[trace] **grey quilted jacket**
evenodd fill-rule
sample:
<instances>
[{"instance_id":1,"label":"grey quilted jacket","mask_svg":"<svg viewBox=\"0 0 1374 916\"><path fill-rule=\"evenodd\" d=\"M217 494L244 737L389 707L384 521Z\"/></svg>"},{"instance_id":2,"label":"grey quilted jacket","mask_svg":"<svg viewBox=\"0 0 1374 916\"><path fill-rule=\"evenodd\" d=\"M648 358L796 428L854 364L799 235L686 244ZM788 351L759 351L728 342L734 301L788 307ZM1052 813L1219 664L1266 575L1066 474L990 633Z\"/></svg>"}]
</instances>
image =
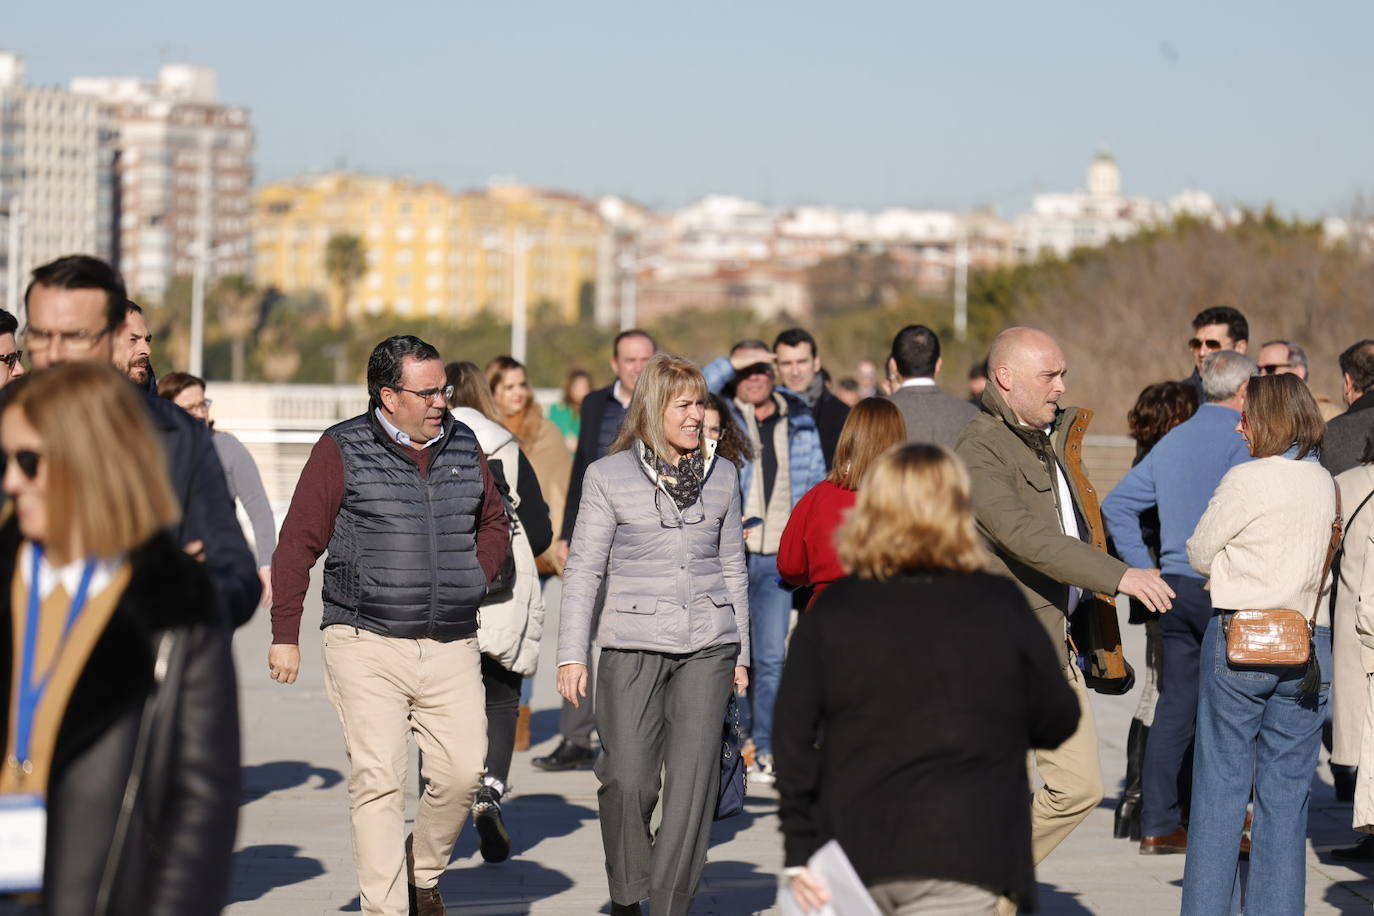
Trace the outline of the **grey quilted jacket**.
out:
<instances>
[{"instance_id":1,"label":"grey quilted jacket","mask_svg":"<svg viewBox=\"0 0 1374 916\"><path fill-rule=\"evenodd\" d=\"M737 469L729 461L712 461L707 467L700 500L682 512L639 457L642 450L639 444L588 465L563 584L558 653L559 664L588 662L598 595L604 583L605 598L596 638L602 648L646 650L667 653L687 653L718 645L739 643L738 666L749 666L748 576L746 567Z\"/></svg>"}]
</instances>

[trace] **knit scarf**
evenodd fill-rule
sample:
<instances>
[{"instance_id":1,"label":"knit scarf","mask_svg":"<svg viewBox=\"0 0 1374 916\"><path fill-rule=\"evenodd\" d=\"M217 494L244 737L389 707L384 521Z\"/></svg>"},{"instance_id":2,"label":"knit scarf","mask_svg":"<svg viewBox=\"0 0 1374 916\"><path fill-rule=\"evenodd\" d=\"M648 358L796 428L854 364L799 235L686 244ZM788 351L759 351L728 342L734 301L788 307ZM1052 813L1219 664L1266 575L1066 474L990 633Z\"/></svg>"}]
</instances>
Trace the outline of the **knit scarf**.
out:
<instances>
[{"instance_id":1,"label":"knit scarf","mask_svg":"<svg viewBox=\"0 0 1374 916\"><path fill-rule=\"evenodd\" d=\"M657 456L648 445L644 443L643 450L644 460L653 467L664 489L673 499L679 510L683 510L700 499L702 477L704 473L704 461L703 452L699 449L680 459L676 466Z\"/></svg>"}]
</instances>

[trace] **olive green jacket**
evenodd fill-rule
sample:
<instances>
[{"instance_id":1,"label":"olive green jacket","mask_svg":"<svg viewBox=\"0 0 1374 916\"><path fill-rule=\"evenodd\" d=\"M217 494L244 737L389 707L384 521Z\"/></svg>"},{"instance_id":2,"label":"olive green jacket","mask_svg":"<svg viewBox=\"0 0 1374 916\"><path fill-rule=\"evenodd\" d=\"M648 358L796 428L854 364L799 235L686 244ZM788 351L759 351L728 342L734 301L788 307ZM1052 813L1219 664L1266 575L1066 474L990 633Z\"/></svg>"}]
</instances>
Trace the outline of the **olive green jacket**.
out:
<instances>
[{"instance_id":1,"label":"olive green jacket","mask_svg":"<svg viewBox=\"0 0 1374 916\"><path fill-rule=\"evenodd\" d=\"M1073 407L1061 408L1049 433L1020 424L993 384L988 385L982 397L981 410L967 425L954 449L968 467L972 482L972 496L977 524L993 555L989 570L1015 579L1056 646L1065 646L1066 615L1070 584L1084 589L1088 598L1093 591L1114 596L1127 564L1062 530L1057 488L1052 470L1056 454L1062 455L1070 429L1078 423L1080 439L1090 413ZM1087 477L1065 472L1078 514L1086 525L1084 494L1079 491ZM1075 454L1060 463L1081 466L1081 455ZM1091 494L1089 511L1097 512L1097 499Z\"/></svg>"}]
</instances>

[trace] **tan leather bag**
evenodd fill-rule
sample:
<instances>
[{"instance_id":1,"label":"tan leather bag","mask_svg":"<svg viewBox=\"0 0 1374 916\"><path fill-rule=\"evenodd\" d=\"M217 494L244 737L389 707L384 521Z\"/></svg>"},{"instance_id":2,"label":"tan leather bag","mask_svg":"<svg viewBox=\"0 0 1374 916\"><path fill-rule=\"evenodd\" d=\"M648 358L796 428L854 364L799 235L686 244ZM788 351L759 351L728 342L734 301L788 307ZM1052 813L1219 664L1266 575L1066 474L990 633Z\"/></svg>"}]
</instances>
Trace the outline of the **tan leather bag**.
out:
<instances>
[{"instance_id":1,"label":"tan leather bag","mask_svg":"<svg viewBox=\"0 0 1374 916\"><path fill-rule=\"evenodd\" d=\"M1320 578L1311 618L1305 618L1301 612L1293 609L1241 609L1223 619L1227 659L1233 665L1247 667L1290 667L1306 665L1309 661L1313 634L1325 584L1336 551L1339 545L1343 528L1340 491L1336 485L1336 515L1332 525L1332 535Z\"/></svg>"}]
</instances>

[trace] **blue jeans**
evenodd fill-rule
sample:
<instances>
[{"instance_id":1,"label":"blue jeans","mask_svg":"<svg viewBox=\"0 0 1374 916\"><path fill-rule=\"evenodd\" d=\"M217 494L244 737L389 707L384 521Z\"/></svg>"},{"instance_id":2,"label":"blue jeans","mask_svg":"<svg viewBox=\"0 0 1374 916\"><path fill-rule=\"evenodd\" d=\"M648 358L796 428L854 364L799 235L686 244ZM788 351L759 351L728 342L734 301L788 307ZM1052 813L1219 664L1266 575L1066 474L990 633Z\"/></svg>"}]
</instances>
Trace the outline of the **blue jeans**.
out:
<instances>
[{"instance_id":1,"label":"blue jeans","mask_svg":"<svg viewBox=\"0 0 1374 916\"><path fill-rule=\"evenodd\" d=\"M751 647L750 695L752 710L751 735L758 754L771 754L771 735L775 700L783 666L792 604L791 593L779 584L776 555L749 553L748 558Z\"/></svg>"},{"instance_id":2,"label":"blue jeans","mask_svg":"<svg viewBox=\"0 0 1374 916\"><path fill-rule=\"evenodd\" d=\"M1213 614L1210 596L1205 589L1205 579L1171 574L1163 577L1176 594L1171 610L1158 618L1163 652L1158 701L1147 741L1142 776L1141 832L1145 836L1165 836L1182 827L1183 802L1181 798L1190 782L1185 776L1194 738L1198 701L1200 664L1199 654Z\"/></svg>"},{"instance_id":3,"label":"blue jeans","mask_svg":"<svg viewBox=\"0 0 1374 916\"><path fill-rule=\"evenodd\" d=\"M1305 696L1298 691L1306 668L1232 668L1226 659L1220 612L1209 625L1203 644L1194 768L1193 797L1181 916L1233 916L1240 911L1242 889L1238 864L1239 844L1252 784L1254 793L1251 858L1244 892L1246 916L1288 916L1304 912L1306 835L1311 780L1316 766L1332 671L1330 628L1318 627L1315 642L1321 672L1319 693Z\"/></svg>"}]
</instances>

